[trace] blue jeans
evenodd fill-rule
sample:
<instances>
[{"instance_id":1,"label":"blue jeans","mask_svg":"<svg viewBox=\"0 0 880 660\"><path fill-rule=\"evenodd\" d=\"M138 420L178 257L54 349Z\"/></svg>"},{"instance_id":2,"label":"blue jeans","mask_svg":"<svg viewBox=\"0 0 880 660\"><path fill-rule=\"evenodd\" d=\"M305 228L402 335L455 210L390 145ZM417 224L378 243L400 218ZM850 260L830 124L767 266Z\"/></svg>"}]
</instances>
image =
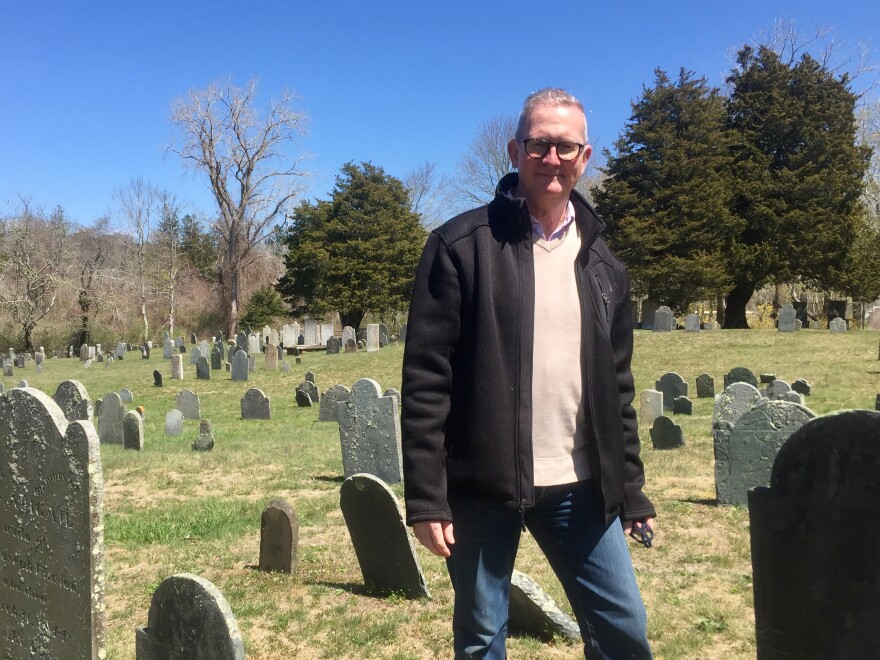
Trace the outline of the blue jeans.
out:
<instances>
[{"instance_id":1,"label":"blue jeans","mask_svg":"<svg viewBox=\"0 0 880 660\"><path fill-rule=\"evenodd\" d=\"M447 564L455 593L453 624L455 658L506 658L505 641L507 633L509 588L523 522L533 535L562 584L581 630L586 658L652 658L646 634L647 623L645 610L634 575L626 539L618 519L607 526L589 480L573 484L536 489L536 504L523 515L508 507L467 499L450 498L455 540Z\"/></svg>"}]
</instances>

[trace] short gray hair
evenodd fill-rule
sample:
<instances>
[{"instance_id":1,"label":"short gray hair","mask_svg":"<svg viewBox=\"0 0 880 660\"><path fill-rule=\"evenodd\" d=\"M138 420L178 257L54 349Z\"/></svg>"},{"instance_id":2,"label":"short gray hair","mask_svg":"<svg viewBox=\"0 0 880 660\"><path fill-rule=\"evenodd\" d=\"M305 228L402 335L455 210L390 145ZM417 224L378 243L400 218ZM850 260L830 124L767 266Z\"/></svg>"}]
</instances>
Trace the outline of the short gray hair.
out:
<instances>
[{"instance_id":1,"label":"short gray hair","mask_svg":"<svg viewBox=\"0 0 880 660\"><path fill-rule=\"evenodd\" d=\"M574 96L562 88L545 88L532 93L526 98L519 115L516 131L516 138L523 137L522 132L528 122L531 112L538 106L545 105L554 106L573 106L580 110L584 117L584 141L588 142L588 129L585 111L581 102Z\"/></svg>"}]
</instances>

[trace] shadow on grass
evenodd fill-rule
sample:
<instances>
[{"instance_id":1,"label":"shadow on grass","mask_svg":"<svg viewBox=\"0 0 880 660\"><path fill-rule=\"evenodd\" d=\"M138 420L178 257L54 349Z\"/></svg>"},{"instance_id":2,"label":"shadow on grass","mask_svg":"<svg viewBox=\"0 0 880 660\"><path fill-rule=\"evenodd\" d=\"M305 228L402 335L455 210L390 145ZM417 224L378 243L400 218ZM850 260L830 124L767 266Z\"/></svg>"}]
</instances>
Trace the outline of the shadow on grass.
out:
<instances>
[{"instance_id":1,"label":"shadow on grass","mask_svg":"<svg viewBox=\"0 0 880 660\"><path fill-rule=\"evenodd\" d=\"M345 477L342 475L317 475L313 477L314 480L332 483L342 483L345 481Z\"/></svg>"},{"instance_id":2,"label":"shadow on grass","mask_svg":"<svg viewBox=\"0 0 880 660\"><path fill-rule=\"evenodd\" d=\"M718 502L717 498L686 498L682 499L678 499L677 501L701 505L706 506L710 506L714 507L718 506Z\"/></svg>"},{"instance_id":3,"label":"shadow on grass","mask_svg":"<svg viewBox=\"0 0 880 660\"><path fill-rule=\"evenodd\" d=\"M337 590L345 591L353 595L373 598L379 600L385 600L391 598L407 598L399 592L379 589L369 587L363 584L330 582L326 581L315 581L313 582L304 582L304 584L311 584Z\"/></svg>"}]
</instances>

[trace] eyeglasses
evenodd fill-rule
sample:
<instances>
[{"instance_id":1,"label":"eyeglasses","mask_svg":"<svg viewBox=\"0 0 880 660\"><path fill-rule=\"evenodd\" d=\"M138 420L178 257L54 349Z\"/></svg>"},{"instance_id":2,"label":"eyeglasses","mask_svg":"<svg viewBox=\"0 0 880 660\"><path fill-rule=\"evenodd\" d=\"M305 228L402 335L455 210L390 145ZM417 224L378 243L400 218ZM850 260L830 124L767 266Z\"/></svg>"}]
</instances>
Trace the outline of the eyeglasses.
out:
<instances>
[{"instance_id":1,"label":"eyeglasses","mask_svg":"<svg viewBox=\"0 0 880 660\"><path fill-rule=\"evenodd\" d=\"M564 141L562 142L552 142L538 138L532 138L522 139L516 138L517 142L522 142L525 148L527 155L532 158L543 158L548 152L551 146L556 148L556 154L561 161L572 161L577 159L586 145L580 143Z\"/></svg>"}]
</instances>

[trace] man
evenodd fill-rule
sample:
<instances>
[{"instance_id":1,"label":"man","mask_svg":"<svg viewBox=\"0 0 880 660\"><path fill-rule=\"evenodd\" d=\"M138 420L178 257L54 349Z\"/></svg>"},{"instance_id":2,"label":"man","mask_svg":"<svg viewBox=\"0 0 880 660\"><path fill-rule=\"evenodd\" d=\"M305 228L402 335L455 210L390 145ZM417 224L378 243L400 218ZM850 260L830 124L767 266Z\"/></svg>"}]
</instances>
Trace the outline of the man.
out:
<instances>
[{"instance_id":1,"label":"man","mask_svg":"<svg viewBox=\"0 0 880 660\"><path fill-rule=\"evenodd\" d=\"M446 558L455 593L453 624L455 657L504 658L510 581L521 530L531 531L562 583L581 628L586 658L650 658L645 613L632 568L625 534L633 528L647 534L656 512L642 490L644 480L633 400L634 385L630 367L632 348L632 315L628 275L598 234L605 224L575 188L591 154L582 104L562 89L545 89L528 96L507 151L516 170L499 181L496 197L489 205L456 217L430 234L417 272L409 318L403 371L402 414L406 516L419 541L435 554Z\"/></svg>"}]
</instances>

